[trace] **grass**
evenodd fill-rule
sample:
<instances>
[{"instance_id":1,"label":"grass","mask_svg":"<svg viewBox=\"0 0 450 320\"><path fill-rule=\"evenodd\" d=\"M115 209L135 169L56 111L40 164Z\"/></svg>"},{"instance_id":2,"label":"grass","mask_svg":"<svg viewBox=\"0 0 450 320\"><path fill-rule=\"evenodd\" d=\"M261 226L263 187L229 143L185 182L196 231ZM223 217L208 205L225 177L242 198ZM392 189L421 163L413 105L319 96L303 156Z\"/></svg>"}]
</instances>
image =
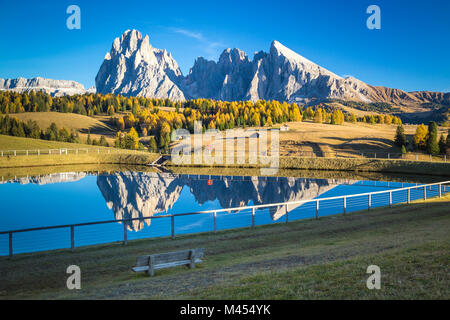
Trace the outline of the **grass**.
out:
<instances>
[{"instance_id":1,"label":"grass","mask_svg":"<svg viewBox=\"0 0 450 320\"><path fill-rule=\"evenodd\" d=\"M279 156L279 169L306 170L339 171L345 171L363 173L373 172L422 175L428 175L431 173L438 176L450 176L450 162L430 162L422 161L400 160L373 159L357 158L323 158L297 157ZM181 165L168 160L166 165L171 168L183 166L192 167L227 168L239 169L242 168L262 168L266 167L259 164L249 164L247 160L246 163L238 165L216 164L212 165L204 164L194 164L193 159L190 165Z\"/></svg>"},{"instance_id":2,"label":"grass","mask_svg":"<svg viewBox=\"0 0 450 320\"><path fill-rule=\"evenodd\" d=\"M157 159L160 155L147 153L141 154L128 150L110 148L80 144L16 137L0 135L0 150L42 150L41 155L36 155L37 151L31 153L27 156L22 152L17 156L6 156L0 157L0 168L12 168L46 166L77 165L84 164L121 164L146 165ZM44 150L53 149L59 149L62 148L72 149L67 154L44 154ZM76 155L74 149L84 149ZM87 154L85 149L88 149Z\"/></svg>"},{"instance_id":3,"label":"grass","mask_svg":"<svg viewBox=\"0 0 450 320\"><path fill-rule=\"evenodd\" d=\"M26 167L56 165L83 164L115 164L144 165L152 162L159 156L156 154L136 155L130 154L126 155L106 154L107 150L123 153L128 151L108 148L85 145L16 137L0 135L0 150L52 149L66 148L70 149L81 148L87 148L91 150L88 154L48 155L38 155L0 157L0 168ZM450 163L401 160L394 160L351 158L315 158L285 157L281 156L279 166L280 169L320 170L337 171L368 172L403 173L410 174L428 174L432 173L441 176L450 176ZM261 166L255 165L250 165L246 160L246 164L238 165L214 165L215 168L229 167L236 171L242 168L258 168ZM172 168L180 167L180 165L168 161L168 165ZM100 154L96 154L99 149L101 150ZM208 164L203 166L211 168Z\"/></svg>"},{"instance_id":4,"label":"grass","mask_svg":"<svg viewBox=\"0 0 450 320\"><path fill-rule=\"evenodd\" d=\"M91 138L99 140L102 135L106 137L109 143L113 143L115 133L115 129L111 128L108 123L109 117L99 116L92 117L71 113L49 112L29 112L23 113L12 114L11 116L15 117L23 121L33 120L37 122L41 129L47 129L53 122L60 128L64 127L70 130L74 130L79 132L80 136L83 141L87 139L88 129L91 133Z\"/></svg>"},{"instance_id":5,"label":"grass","mask_svg":"<svg viewBox=\"0 0 450 320\"><path fill-rule=\"evenodd\" d=\"M52 149L67 148L71 149L78 148L94 148L96 149L100 147L83 144L71 143L36 139L17 137L12 136L0 135L0 150L21 150Z\"/></svg>"},{"instance_id":6,"label":"grass","mask_svg":"<svg viewBox=\"0 0 450 320\"><path fill-rule=\"evenodd\" d=\"M197 299L304 299L450 299L448 255L450 247L448 227L450 222L450 194L444 198L341 216L335 216L260 227L194 235L179 236L174 240L164 238L130 241L128 246L112 244L78 248L73 254L67 250L19 255L10 260L5 257L0 258L0 299L131 299L176 299L180 298ZM150 278L141 274L134 274L131 270L137 256L147 254L192 248L205 247L205 261L193 270L182 267L157 271L155 277ZM66 289L66 267L73 264L80 266L82 273L82 290L74 292ZM369 291L365 286L367 265L380 265L382 277L382 289Z\"/></svg>"},{"instance_id":7,"label":"grass","mask_svg":"<svg viewBox=\"0 0 450 320\"><path fill-rule=\"evenodd\" d=\"M400 149L394 145L397 126L384 124L346 123L342 125L320 124L309 122L293 122L288 124L290 130L286 132L280 132L280 154L285 155L294 152L298 153L300 150L307 151L312 151L317 155L324 153L334 153L338 151L340 155L353 156L358 155L362 152L395 153L401 153ZM412 146L412 138L416 131L417 125L404 125L405 133ZM447 129L441 127L439 130L439 135L447 133Z\"/></svg>"}]
</instances>

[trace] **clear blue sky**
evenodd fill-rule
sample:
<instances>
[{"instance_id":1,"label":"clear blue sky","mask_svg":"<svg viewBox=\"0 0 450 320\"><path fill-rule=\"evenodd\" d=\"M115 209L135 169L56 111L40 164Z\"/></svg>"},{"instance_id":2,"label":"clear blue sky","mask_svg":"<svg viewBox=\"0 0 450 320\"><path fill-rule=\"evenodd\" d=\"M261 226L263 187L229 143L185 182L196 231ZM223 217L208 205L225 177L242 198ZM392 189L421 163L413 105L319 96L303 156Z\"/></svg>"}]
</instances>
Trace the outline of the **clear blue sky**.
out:
<instances>
[{"instance_id":1,"label":"clear blue sky","mask_svg":"<svg viewBox=\"0 0 450 320\"><path fill-rule=\"evenodd\" d=\"M268 51L272 40L277 40L298 53L339 75L351 75L372 85L383 85L410 91L417 90L450 91L450 0L409 1L403 0L378 1L374 0L286 1L245 0L209 1L148 0L144 1L125 0L115 1L44 0L35 2L18 0L12 1L0 0L0 28L2 32L0 44L0 78L32 77L39 76L50 78L74 80L82 83L87 87L94 85L94 80L106 52L110 50L113 40L128 29L136 29L150 36L150 43L155 47L168 49L177 61L184 74L188 72L196 57L201 56L216 60L224 48L237 47L246 52L252 59L254 51ZM66 7L76 3L81 9L81 30L67 30L66 25ZM376 3L381 9L381 30L368 30L366 26L366 7Z\"/></svg>"}]
</instances>

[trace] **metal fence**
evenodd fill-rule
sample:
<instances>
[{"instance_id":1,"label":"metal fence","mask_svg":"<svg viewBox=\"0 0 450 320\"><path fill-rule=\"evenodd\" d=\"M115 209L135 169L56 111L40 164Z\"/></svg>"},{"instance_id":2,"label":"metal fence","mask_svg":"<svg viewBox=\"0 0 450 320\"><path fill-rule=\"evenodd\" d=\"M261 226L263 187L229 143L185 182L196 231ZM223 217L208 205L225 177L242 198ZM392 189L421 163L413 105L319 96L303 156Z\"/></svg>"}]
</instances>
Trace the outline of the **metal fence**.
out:
<instances>
[{"instance_id":1,"label":"metal fence","mask_svg":"<svg viewBox=\"0 0 450 320\"><path fill-rule=\"evenodd\" d=\"M258 205L166 215L128 219L123 219L25 229L4 231L0 232L0 254L12 257L17 247L20 253L70 248L73 252L76 247L121 241L125 246L132 239L139 239L169 236L173 238L177 235L204 232L215 232L223 230L277 223L287 223L291 221L309 218L317 219L324 216L340 214L394 205L434 197L440 197L444 194L450 192L450 181L419 185L408 187L365 193L287 202ZM149 228L133 233L133 228L140 230L146 223Z\"/></svg>"}]
</instances>

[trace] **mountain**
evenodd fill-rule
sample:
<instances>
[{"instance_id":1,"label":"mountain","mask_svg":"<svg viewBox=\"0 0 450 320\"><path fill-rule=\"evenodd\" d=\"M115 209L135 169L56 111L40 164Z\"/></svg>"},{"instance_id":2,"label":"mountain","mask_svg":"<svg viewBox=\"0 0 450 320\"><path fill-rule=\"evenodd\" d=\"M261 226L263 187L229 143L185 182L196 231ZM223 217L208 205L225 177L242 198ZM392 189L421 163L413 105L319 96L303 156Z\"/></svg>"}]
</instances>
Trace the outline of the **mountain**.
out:
<instances>
[{"instance_id":1,"label":"mountain","mask_svg":"<svg viewBox=\"0 0 450 320\"><path fill-rule=\"evenodd\" d=\"M275 40L272 44L269 53L261 52L257 53L252 62L244 52L238 49L225 49L217 62L198 57L188 75L184 78L177 63L167 51L154 48L150 45L148 36L143 37L138 30L127 30L121 37L114 40L111 51L107 53L96 78L96 85L98 93L109 93L160 98L168 98L178 101L195 98L209 98L221 100L249 100L256 101L260 99L286 101L306 101L316 98L328 98L353 99L370 102L368 95L371 87L354 78L342 78L299 55Z\"/></svg>"},{"instance_id":2,"label":"mountain","mask_svg":"<svg viewBox=\"0 0 450 320\"><path fill-rule=\"evenodd\" d=\"M142 37L141 33L135 30L127 30L121 37L114 40L111 50L106 55L95 80L98 93L110 93L135 96L140 96L160 98L168 98L176 101L185 100L184 93L180 90L179 85L183 78L181 71L177 63L167 51L154 48L150 45L148 36Z\"/></svg>"},{"instance_id":3,"label":"mountain","mask_svg":"<svg viewBox=\"0 0 450 320\"><path fill-rule=\"evenodd\" d=\"M17 178L1 182L0 180L0 184L9 183L19 183L23 185L28 184L36 184L40 185L53 184L67 182L73 182L78 181L86 177L87 174L83 172L67 172L65 173L56 173L47 175L28 177Z\"/></svg>"},{"instance_id":4,"label":"mountain","mask_svg":"<svg viewBox=\"0 0 450 320\"><path fill-rule=\"evenodd\" d=\"M248 87L252 77L253 65L245 53L237 49L226 49L219 58L218 62L210 61L200 57L195 61L194 65L189 74L182 83L182 87L186 94L190 98L209 98L226 101L237 100L244 100L248 91Z\"/></svg>"},{"instance_id":5,"label":"mountain","mask_svg":"<svg viewBox=\"0 0 450 320\"><path fill-rule=\"evenodd\" d=\"M139 31L127 30L121 37L115 39L111 50L106 56L96 78L97 91L101 93L112 93L130 96L140 96L160 98L168 98L178 101L189 99L206 98L229 101L249 100L254 101L261 99L304 103L329 99L349 100L368 103L383 102L399 106L418 107L409 111L427 113L437 108L441 113L447 111L450 104L450 93L429 92L425 91L410 92L379 86L372 86L352 77L343 78L303 57L277 41L272 42L269 52L259 51L251 61L246 53L236 48L224 50L217 62L198 57L186 78L183 76L176 62L167 51L154 48L150 45L148 36L143 37Z\"/></svg>"},{"instance_id":6,"label":"mountain","mask_svg":"<svg viewBox=\"0 0 450 320\"><path fill-rule=\"evenodd\" d=\"M59 96L70 95L83 94L89 92L95 92L95 88L91 88L88 90L85 89L83 85L77 82L68 80L59 80L47 79L39 77L28 79L23 78L11 79L0 79L0 91L13 91L21 93L23 92L38 91L44 92L53 96Z\"/></svg>"}]
</instances>

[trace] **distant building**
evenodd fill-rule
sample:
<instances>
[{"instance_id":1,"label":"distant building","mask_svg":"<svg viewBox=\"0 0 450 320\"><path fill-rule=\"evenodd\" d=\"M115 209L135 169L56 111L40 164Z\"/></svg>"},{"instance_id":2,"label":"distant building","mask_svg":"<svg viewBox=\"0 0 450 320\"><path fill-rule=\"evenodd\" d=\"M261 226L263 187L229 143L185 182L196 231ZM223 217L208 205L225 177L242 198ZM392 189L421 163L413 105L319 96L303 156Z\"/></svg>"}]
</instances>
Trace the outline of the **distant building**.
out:
<instances>
[{"instance_id":1,"label":"distant building","mask_svg":"<svg viewBox=\"0 0 450 320\"><path fill-rule=\"evenodd\" d=\"M289 131L289 126L285 124L280 127L280 131Z\"/></svg>"}]
</instances>

